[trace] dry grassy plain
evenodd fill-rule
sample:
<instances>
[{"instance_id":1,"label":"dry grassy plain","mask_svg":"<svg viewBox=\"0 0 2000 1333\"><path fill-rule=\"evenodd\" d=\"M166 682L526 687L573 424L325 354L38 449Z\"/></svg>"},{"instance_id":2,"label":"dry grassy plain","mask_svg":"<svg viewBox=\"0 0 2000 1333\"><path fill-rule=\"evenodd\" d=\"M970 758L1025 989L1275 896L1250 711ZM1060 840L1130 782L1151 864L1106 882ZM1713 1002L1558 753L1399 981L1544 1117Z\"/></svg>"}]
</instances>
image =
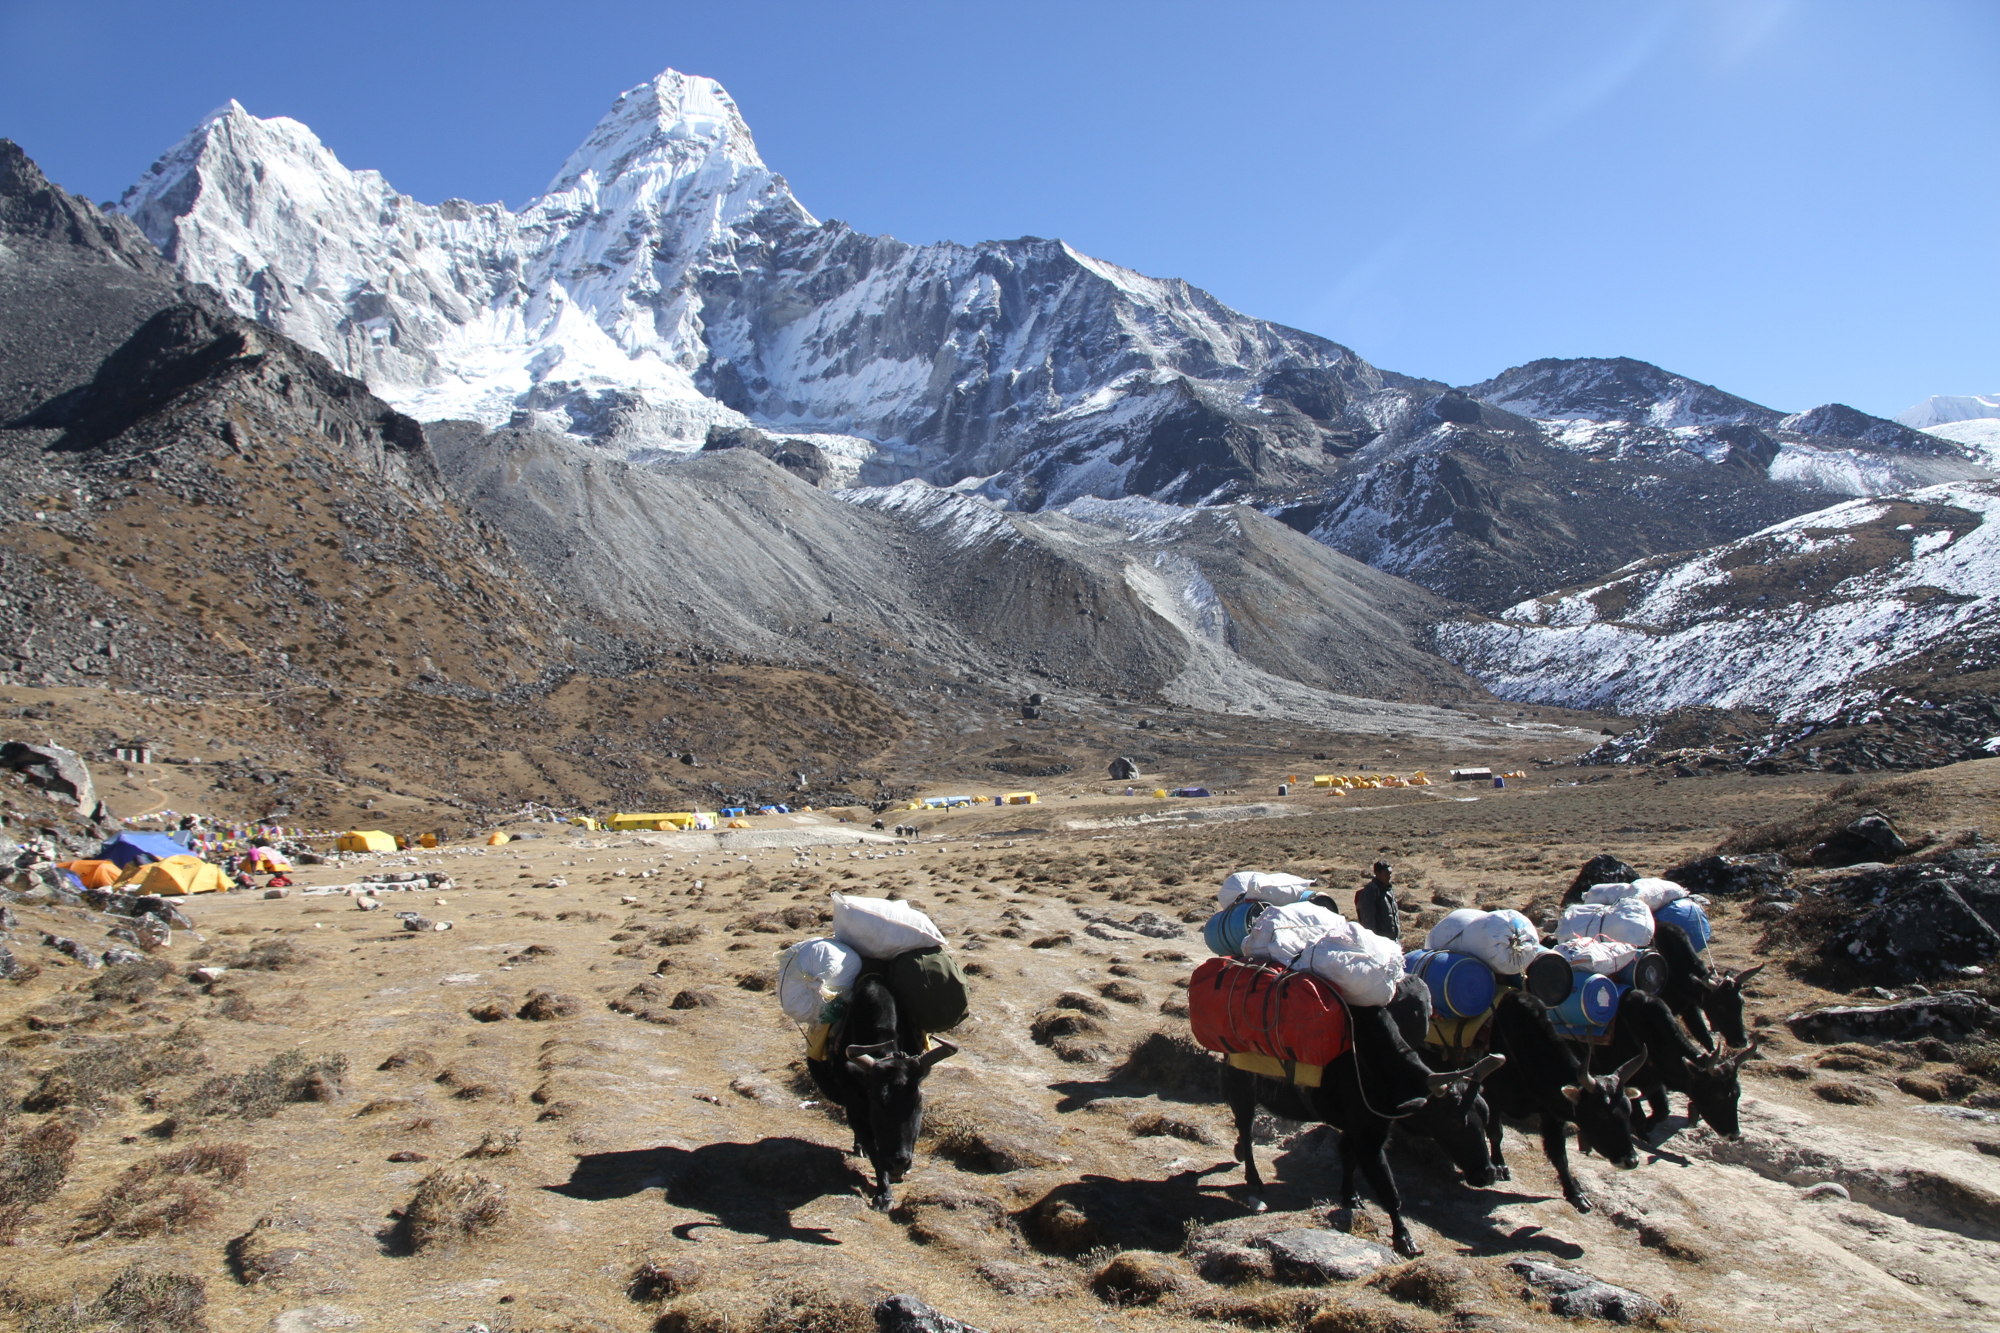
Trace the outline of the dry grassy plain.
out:
<instances>
[{"instance_id":1,"label":"dry grassy plain","mask_svg":"<svg viewBox=\"0 0 2000 1333\"><path fill-rule=\"evenodd\" d=\"M865 1330L875 1296L905 1291L985 1330L1306 1326L1318 1330L1573 1327L1522 1295L1500 1263L1514 1254L1557 1258L1667 1302L1677 1326L1700 1329L1991 1328L2000 1308L2000 1122L1939 1114L1895 1085L1912 1072L1981 1080L1950 1065L1913 1070L1806 1047L1773 1020L1829 997L1774 966L1752 990L1769 1058L1745 1078L1745 1139L1731 1145L1677 1117L1632 1174L1577 1159L1598 1211L1581 1216L1564 1204L1530 1127L1508 1130L1512 1182L1468 1190L1419 1145L1391 1149L1425 1259L1364 1286L1204 1281L1188 1251L1212 1228L1247 1225L1225 1108L1152 1033L1185 1034L1180 988L1203 951L1192 915L1233 868L1294 869L1325 876L1343 896L1386 854L1429 921L1451 900L1545 906L1589 855L1610 849L1647 872L1712 848L1735 827L1808 813L1836 778L1666 780L1558 769L1514 787L1271 797L1284 764L1245 762L1241 796L1193 804L1285 811L1238 821L1136 823L1169 803L1085 794L1040 806L923 817L920 842L856 842L859 826L821 822L724 850L708 835L581 834L553 826L503 848L454 844L420 860L457 880L449 892L390 894L374 913L343 897L192 899L168 968L90 974L31 944L41 975L0 989L0 1035L13 1159L39 1130L45 1162L64 1155L48 1125L74 1129L73 1165L25 1214L0 1258L11 1325L27 1331L205 1326L218 1330ZM846 1135L800 1075L801 1040L766 988L777 948L813 932L830 890L902 895L929 910L975 970L975 1012L932 1081L928 1138L893 1213L869 1211ZM1326 1130L1271 1122L1260 1146L1275 1222L1387 1233L1380 1206L1336 1211L1337 1152ZM2000 830L1993 760L1906 779L1881 799L1908 831ZM1719 905L1719 961L1745 966L1763 929ZM90 931L80 912L20 908L16 940ZM1142 911L1181 927L1176 939L1118 929ZM200 1280L206 1306L190 1313L191 1286L130 1275L178 1271ZM1833 1104L1814 1091L1830 1082L1861 1088L1866 1105ZM353 882L352 865L303 871L301 885ZM445 932L403 930L397 910L453 923ZM1801 1184L1839 1181L1852 1197L1805 1197Z\"/></svg>"}]
</instances>

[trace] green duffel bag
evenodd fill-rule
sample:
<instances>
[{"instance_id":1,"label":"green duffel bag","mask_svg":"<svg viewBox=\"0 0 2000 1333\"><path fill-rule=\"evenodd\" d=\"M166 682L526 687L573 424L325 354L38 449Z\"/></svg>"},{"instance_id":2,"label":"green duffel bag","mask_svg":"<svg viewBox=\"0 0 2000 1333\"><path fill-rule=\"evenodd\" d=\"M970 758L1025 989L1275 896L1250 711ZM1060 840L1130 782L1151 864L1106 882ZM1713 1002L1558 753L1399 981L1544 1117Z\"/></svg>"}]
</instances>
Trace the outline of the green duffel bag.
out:
<instances>
[{"instance_id":1,"label":"green duffel bag","mask_svg":"<svg viewBox=\"0 0 2000 1333\"><path fill-rule=\"evenodd\" d=\"M885 965L885 979L902 1007L913 1019L920 1030L927 1034L948 1031L963 1021L969 1012L969 992L966 976L954 958L940 946L901 953Z\"/></svg>"}]
</instances>

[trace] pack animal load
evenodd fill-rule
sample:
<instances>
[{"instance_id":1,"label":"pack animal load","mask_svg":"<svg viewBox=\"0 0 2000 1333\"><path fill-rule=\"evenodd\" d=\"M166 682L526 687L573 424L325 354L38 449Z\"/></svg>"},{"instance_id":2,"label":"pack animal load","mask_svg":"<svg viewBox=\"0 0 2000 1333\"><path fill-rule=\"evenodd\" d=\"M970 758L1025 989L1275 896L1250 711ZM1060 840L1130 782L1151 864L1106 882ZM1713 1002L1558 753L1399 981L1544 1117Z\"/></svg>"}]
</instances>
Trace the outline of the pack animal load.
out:
<instances>
[{"instance_id":1,"label":"pack animal load","mask_svg":"<svg viewBox=\"0 0 2000 1333\"><path fill-rule=\"evenodd\" d=\"M1462 908L1453 911L1431 928L1426 937L1425 949L1472 955L1498 975L1517 976L1523 973L1541 951L1538 934L1533 925L1523 914L1512 910L1484 911L1474 908Z\"/></svg>"},{"instance_id":2,"label":"pack animal load","mask_svg":"<svg viewBox=\"0 0 2000 1333\"><path fill-rule=\"evenodd\" d=\"M1221 1053L1236 1067L1308 1086L1318 1086L1323 1069L1349 1050L1350 1034L1347 1007L1332 986L1312 973L1226 958L1212 958L1198 965L1191 979L1188 996L1192 1035L1202 1047Z\"/></svg>"},{"instance_id":3,"label":"pack animal load","mask_svg":"<svg viewBox=\"0 0 2000 1333\"><path fill-rule=\"evenodd\" d=\"M1275 906L1292 904L1308 898L1318 881L1289 874L1253 871L1239 871L1231 874L1224 881L1218 893L1219 905L1225 910L1240 901L1246 900Z\"/></svg>"},{"instance_id":4,"label":"pack animal load","mask_svg":"<svg viewBox=\"0 0 2000 1333\"><path fill-rule=\"evenodd\" d=\"M964 1020L969 1010L969 986L963 970L946 950L944 937L927 915L907 903L893 900L834 894L834 936L803 941L781 955L778 986L780 1006L788 1017L813 1029L808 1043L816 1048L823 1042L826 1029L843 1017L845 999L864 972L873 971L890 987L900 1008L925 1035L951 1030Z\"/></svg>"},{"instance_id":5,"label":"pack animal load","mask_svg":"<svg viewBox=\"0 0 2000 1333\"><path fill-rule=\"evenodd\" d=\"M1655 929L1652 912L1641 898L1633 896L1606 903L1585 902L1572 905L1563 912L1556 931L1558 943L1575 938L1588 939L1599 936L1641 949L1650 946Z\"/></svg>"}]
</instances>

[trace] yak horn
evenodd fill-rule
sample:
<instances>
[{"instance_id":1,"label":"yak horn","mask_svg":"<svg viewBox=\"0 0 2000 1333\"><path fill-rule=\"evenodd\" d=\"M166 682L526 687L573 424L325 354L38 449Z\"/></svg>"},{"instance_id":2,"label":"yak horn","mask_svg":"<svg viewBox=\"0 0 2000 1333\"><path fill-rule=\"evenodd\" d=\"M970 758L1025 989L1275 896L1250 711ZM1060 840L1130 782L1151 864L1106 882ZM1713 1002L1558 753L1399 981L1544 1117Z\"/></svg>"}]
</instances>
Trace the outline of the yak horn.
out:
<instances>
[{"instance_id":1,"label":"yak horn","mask_svg":"<svg viewBox=\"0 0 2000 1333\"><path fill-rule=\"evenodd\" d=\"M959 1052L959 1047L952 1043L938 1040L932 1049L924 1053L918 1060L920 1068L927 1069Z\"/></svg>"},{"instance_id":2,"label":"yak horn","mask_svg":"<svg viewBox=\"0 0 2000 1333\"><path fill-rule=\"evenodd\" d=\"M869 1069L880 1059L887 1058L895 1053L895 1042L890 1041L871 1045L850 1045L845 1048L846 1058L863 1069Z\"/></svg>"},{"instance_id":3,"label":"yak horn","mask_svg":"<svg viewBox=\"0 0 2000 1333\"><path fill-rule=\"evenodd\" d=\"M1646 1063L1648 1053L1643 1047L1640 1052L1633 1057L1615 1071L1613 1077L1616 1083L1621 1086L1635 1075Z\"/></svg>"},{"instance_id":4,"label":"yak horn","mask_svg":"<svg viewBox=\"0 0 2000 1333\"><path fill-rule=\"evenodd\" d=\"M1443 1094L1455 1084L1464 1081L1468 1075L1462 1070L1428 1074L1428 1094L1433 1097Z\"/></svg>"},{"instance_id":5,"label":"yak horn","mask_svg":"<svg viewBox=\"0 0 2000 1333\"><path fill-rule=\"evenodd\" d=\"M1506 1064L1507 1058L1504 1054L1493 1053L1484 1057L1473 1065L1467 1073L1473 1083L1480 1084Z\"/></svg>"},{"instance_id":6,"label":"yak horn","mask_svg":"<svg viewBox=\"0 0 2000 1333\"><path fill-rule=\"evenodd\" d=\"M1739 988L1747 983L1769 964L1758 964L1735 974L1732 980Z\"/></svg>"}]
</instances>

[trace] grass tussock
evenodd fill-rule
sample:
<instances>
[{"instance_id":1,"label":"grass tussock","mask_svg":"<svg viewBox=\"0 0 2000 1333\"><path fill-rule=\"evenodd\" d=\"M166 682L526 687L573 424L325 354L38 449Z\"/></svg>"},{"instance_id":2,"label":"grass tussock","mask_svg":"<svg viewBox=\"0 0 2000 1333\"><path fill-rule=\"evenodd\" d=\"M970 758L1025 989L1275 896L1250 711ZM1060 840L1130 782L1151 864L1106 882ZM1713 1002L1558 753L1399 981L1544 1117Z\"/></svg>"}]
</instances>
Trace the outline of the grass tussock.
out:
<instances>
[{"instance_id":1,"label":"grass tussock","mask_svg":"<svg viewBox=\"0 0 2000 1333\"><path fill-rule=\"evenodd\" d=\"M1190 1281L1177 1262L1167 1256L1146 1251L1130 1251L1114 1255L1097 1270L1090 1282L1092 1291L1109 1304L1123 1306L1155 1304L1187 1287Z\"/></svg>"},{"instance_id":2,"label":"grass tussock","mask_svg":"<svg viewBox=\"0 0 2000 1333\"><path fill-rule=\"evenodd\" d=\"M73 1291L60 1298L31 1293L11 1283L0 1284L0 1306L18 1317L20 1333L207 1333L205 1283L180 1262L141 1260L120 1271L97 1298L88 1301Z\"/></svg>"},{"instance_id":3,"label":"grass tussock","mask_svg":"<svg viewBox=\"0 0 2000 1333\"><path fill-rule=\"evenodd\" d=\"M264 1065L239 1074L215 1076L206 1080L177 1108L190 1117L206 1119L232 1118L249 1120L270 1118L287 1103L335 1101L344 1094L348 1057L338 1052L309 1058L297 1052L281 1052Z\"/></svg>"},{"instance_id":4,"label":"grass tussock","mask_svg":"<svg viewBox=\"0 0 2000 1333\"><path fill-rule=\"evenodd\" d=\"M1219 1100L1221 1062L1210 1052L1199 1046L1184 1032L1160 1029L1133 1043L1118 1073L1120 1078L1147 1085L1192 1100Z\"/></svg>"},{"instance_id":5,"label":"grass tussock","mask_svg":"<svg viewBox=\"0 0 2000 1333\"><path fill-rule=\"evenodd\" d=\"M522 1135L520 1131L497 1132L490 1131L484 1134L480 1143L463 1155L463 1159L491 1159L513 1155L519 1151Z\"/></svg>"},{"instance_id":6,"label":"grass tussock","mask_svg":"<svg viewBox=\"0 0 2000 1333\"><path fill-rule=\"evenodd\" d=\"M105 1003L136 1004L152 996L172 971L170 964L163 959L149 959L138 962L108 966L91 981L90 992L92 999Z\"/></svg>"},{"instance_id":7,"label":"grass tussock","mask_svg":"<svg viewBox=\"0 0 2000 1333\"><path fill-rule=\"evenodd\" d=\"M570 1017L580 1011L581 1003L576 997L539 989L531 991L516 1013L517 1018L530 1021L546 1021Z\"/></svg>"},{"instance_id":8,"label":"grass tussock","mask_svg":"<svg viewBox=\"0 0 2000 1333\"><path fill-rule=\"evenodd\" d=\"M488 1234L504 1223L511 1209L504 1187L464 1167L444 1167L429 1174L420 1182L401 1219L401 1237L413 1252L424 1252Z\"/></svg>"},{"instance_id":9,"label":"grass tussock","mask_svg":"<svg viewBox=\"0 0 2000 1333\"><path fill-rule=\"evenodd\" d=\"M34 1113L66 1109L99 1110L120 1106L120 1095L201 1066L205 1059L197 1035L183 1027L162 1038L143 1039L131 1037L101 1041L67 1055L41 1071L34 1087L21 1101L21 1108Z\"/></svg>"},{"instance_id":10,"label":"grass tussock","mask_svg":"<svg viewBox=\"0 0 2000 1333\"><path fill-rule=\"evenodd\" d=\"M1789 817L1735 830L1718 845L1718 852L1727 856L1778 853L1795 866L1810 865L1813 847L1865 814L1880 813L1909 837L1912 828L1937 815L1930 781L1914 776L1883 781L1851 780L1836 786L1824 799Z\"/></svg>"},{"instance_id":11,"label":"grass tussock","mask_svg":"<svg viewBox=\"0 0 2000 1333\"><path fill-rule=\"evenodd\" d=\"M75 1148L81 1136L74 1126L58 1120L50 1120L28 1129L0 1120L0 1245L11 1244L30 1217L34 1207L49 1200L58 1192L75 1160Z\"/></svg>"},{"instance_id":12,"label":"grass tussock","mask_svg":"<svg viewBox=\"0 0 2000 1333\"><path fill-rule=\"evenodd\" d=\"M246 1176L250 1149L241 1143L200 1144L164 1154L131 1167L74 1221L69 1239L74 1242L105 1236L130 1239L182 1231L212 1219L222 1206L218 1187L233 1187Z\"/></svg>"},{"instance_id":13,"label":"grass tussock","mask_svg":"<svg viewBox=\"0 0 2000 1333\"><path fill-rule=\"evenodd\" d=\"M1254 1329L1296 1329L1316 1312L1323 1298L1319 1293L1291 1290L1279 1290L1243 1297L1230 1297L1200 1301L1188 1307L1188 1315L1199 1320L1227 1323Z\"/></svg>"},{"instance_id":14,"label":"grass tussock","mask_svg":"<svg viewBox=\"0 0 2000 1333\"><path fill-rule=\"evenodd\" d=\"M1172 1137L1190 1143L1213 1146L1218 1140L1206 1126L1187 1118L1159 1112L1148 1112L1137 1116L1130 1123L1129 1128L1133 1137Z\"/></svg>"},{"instance_id":15,"label":"grass tussock","mask_svg":"<svg viewBox=\"0 0 2000 1333\"><path fill-rule=\"evenodd\" d=\"M235 951L222 960L223 965L233 970L276 972L294 971L303 968L315 958L314 954L300 948L290 939L272 938L260 940L239 951Z\"/></svg>"},{"instance_id":16,"label":"grass tussock","mask_svg":"<svg viewBox=\"0 0 2000 1333\"><path fill-rule=\"evenodd\" d=\"M435 1056L427 1050L417 1047L403 1047L385 1058L377 1067L378 1071L390 1071L408 1068L414 1072L427 1073L438 1067Z\"/></svg>"}]
</instances>

